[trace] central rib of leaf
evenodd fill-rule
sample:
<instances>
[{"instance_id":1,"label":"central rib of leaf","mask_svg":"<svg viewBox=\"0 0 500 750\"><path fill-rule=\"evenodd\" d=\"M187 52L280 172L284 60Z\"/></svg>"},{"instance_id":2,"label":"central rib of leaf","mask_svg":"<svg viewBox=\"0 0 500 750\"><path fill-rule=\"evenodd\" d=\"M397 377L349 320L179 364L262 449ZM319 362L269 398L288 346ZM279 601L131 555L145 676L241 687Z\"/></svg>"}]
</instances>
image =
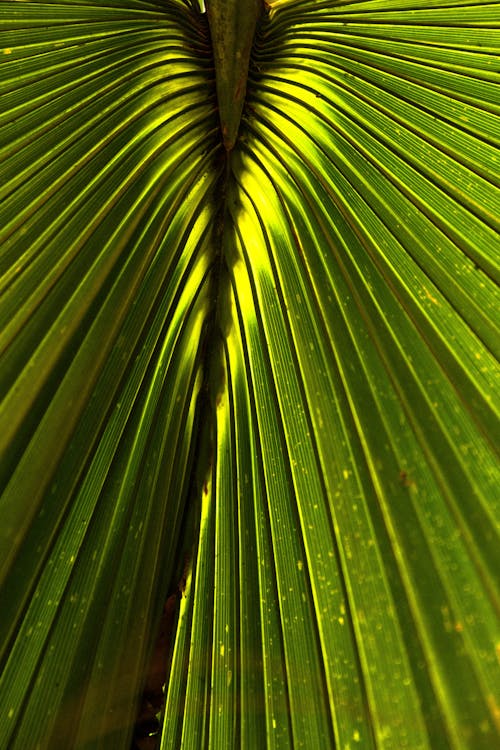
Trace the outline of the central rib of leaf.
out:
<instances>
[{"instance_id":1,"label":"central rib of leaf","mask_svg":"<svg viewBox=\"0 0 500 750\"><path fill-rule=\"evenodd\" d=\"M233 148L237 138L246 91L250 55L257 24L264 10L264 0L206 0L207 11L215 66L217 95L223 144L228 152Z\"/></svg>"},{"instance_id":2,"label":"central rib of leaf","mask_svg":"<svg viewBox=\"0 0 500 750\"><path fill-rule=\"evenodd\" d=\"M251 52L258 22L264 12L264 0L206 0L206 4L216 79L216 89L221 131L221 139L224 146L224 161L216 191L217 206L214 219L213 236L213 263L211 277L211 296L212 304L207 316L204 342L204 379L201 396L202 402L200 410L208 424L214 423L216 402L224 385L224 340L231 324L230 282L229 259L232 254L233 231L231 211L227 208L232 179L232 151L237 140L245 98Z\"/></svg>"},{"instance_id":3,"label":"central rib of leaf","mask_svg":"<svg viewBox=\"0 0 500 750\"><path fill-rule=\"evenodd\" d=\"M190 497L198 498L212 471L216 436L217 405L225 386L225 361L224 346L231 324L231 279L230 268L233 258L234 235L233 214L230 204L234 193L234 177L232 167L233 150L236 143L245 99L250 57L258 22L264 13L264 0L205 0L216 79L216 89L223 149L221 155L220 172L214 195L215 206L211 246L212 263L210 273L209 308L206 315L202 338L202 383L198 398L196 435L193 453L194 469L191 480ZM196 515L199 510L196 501L188 513Z\"/></svg>"}]
</instances>

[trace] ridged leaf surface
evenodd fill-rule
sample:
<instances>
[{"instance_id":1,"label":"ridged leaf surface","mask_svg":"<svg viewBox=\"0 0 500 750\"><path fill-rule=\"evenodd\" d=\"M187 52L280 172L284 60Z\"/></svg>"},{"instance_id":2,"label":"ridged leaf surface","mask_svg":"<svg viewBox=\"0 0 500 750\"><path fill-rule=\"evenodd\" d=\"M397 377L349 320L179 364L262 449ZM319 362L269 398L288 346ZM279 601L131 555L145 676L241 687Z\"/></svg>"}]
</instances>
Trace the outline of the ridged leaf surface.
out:
<instances>
[{"instance_id":1,"label":"ridged leaf surface","mask_svg":"<svg viewBox=\"0 0 500 750\"><path fill-rule=\"evenodd\" d=\"M0 579L0 748L129 748L161 607L180 581L161 748L366 748L422 750L491 750L498 742L499 545L498 528L498 289L500 192L498 182L498 2L280 0L269 5L254 39L239 138L229 154L221 137L214 58L206 14L183 0L69 0L0 3Z\"/></svg>"}]
</instances>

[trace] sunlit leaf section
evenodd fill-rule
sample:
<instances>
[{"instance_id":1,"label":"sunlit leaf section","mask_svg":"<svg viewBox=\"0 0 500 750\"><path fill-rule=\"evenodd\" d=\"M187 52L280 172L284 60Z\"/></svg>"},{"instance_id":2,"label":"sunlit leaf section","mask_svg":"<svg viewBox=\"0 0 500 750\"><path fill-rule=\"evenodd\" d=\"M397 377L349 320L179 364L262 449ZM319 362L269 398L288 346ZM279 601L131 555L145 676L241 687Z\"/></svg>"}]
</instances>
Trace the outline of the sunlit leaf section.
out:
<instances>
[{"instance_id":1,"label":"sunlit leaf section","mask_svg":"<svg viewBox=\"0 0 500 750\"><path fill-rule=\"evenodd\" d=\"M321 607L321 587L332 586L339 576L346 595L346 619L359 664L375 743L390 747L428 747L438 738L443 747L488 746L497 732L491 696L498 680L496 591L499 539L492 531L497 520L498 465L494 447L498 416L491 384L499 373L496 358L498 339L493 312L498 306L496 242L499 199L490 158L496 126L480 100L491 101L489 73L466 82L466 65L474 67L474 56L461 54L462 71L457 71L453 53L440 48L432 77L407 49L408 63L380 49L374 55L349 14L370 9L345 5L335 14L327 4L293 3L276 5L256 53L252 91L235 174L239 184L237 220L249 286L234 265L236 297L241 293L241 320L246 321L251 295L260 339L247 334L245 342L259 385L264 371L260 349L268 353L267 371L281 430L280 447L286 463L275 465L281 488L265 483L269 506L278 507L283 486L292 486L317 614L326 674L335 637L330 610ZM269 404L265 405L259 435L271 434ZM389 28L395 39L405 34L404 18ZM318 571L329 553L332 558L324 579ZM423 11L419 45L428 43ZM464 24L475 13L456 9ZM253 386L257 401L267 389ZM464 114L474 126L460 127ZM276 444L262 456L277 454Z\"/></svg>"}]
</instances>

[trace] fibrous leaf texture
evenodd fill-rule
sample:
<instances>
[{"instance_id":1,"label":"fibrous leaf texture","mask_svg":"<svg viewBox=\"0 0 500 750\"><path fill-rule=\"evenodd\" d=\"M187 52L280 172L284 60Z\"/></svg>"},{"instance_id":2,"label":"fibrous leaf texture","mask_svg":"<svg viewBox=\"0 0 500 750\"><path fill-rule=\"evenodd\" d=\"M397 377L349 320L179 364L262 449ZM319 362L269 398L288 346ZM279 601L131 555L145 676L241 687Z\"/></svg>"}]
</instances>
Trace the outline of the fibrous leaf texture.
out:
<instances>
[{"instance_id":1,"label":"fibrous leaf texture","mask_svg":"<svg viewBox=\"0 0 500 750\"><path fill-rule=\"evenodd\" d=\"M498 2L459 0L277 0L228 18L233 60L221 76L224 42L215 55L214 24L197 4L182 0L2 0L0 18L0 748L79 748L129 749L156 628L165 599L180 588L167 677L161 748L490 750L499 742L498 454L498 281L500 194L498 182ZM250 57L235 76L240 19Z\"/></svg>"}]
</instances>

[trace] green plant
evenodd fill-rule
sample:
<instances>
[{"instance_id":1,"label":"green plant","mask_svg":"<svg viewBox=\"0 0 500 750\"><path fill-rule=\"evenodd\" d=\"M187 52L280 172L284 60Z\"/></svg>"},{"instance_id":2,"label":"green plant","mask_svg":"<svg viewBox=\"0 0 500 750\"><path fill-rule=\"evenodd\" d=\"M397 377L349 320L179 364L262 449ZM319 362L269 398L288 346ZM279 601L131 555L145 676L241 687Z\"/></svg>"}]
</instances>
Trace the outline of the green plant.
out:
<instances>
[{"instance_id":1,"label":"green plant","mask_svg":"<svg viewBox=\"0 0 500 750\"><path fill-rule=\"evenodd\" d=\"M433 0L280 0L264 8L248 2L252 50L244 104L246 64L221 74L227 40L214 59L206 14L186 0L3 0L0 4L1 69L0 338L0 594L0 747L10 748L128 748L156 627L166 596L183 580L166 703L162 748L302 747L492 749L498 736L498 519L497 406L498 215L498 2ZM243 9L213 2L209 10L236 9L247 22Z\"/></svg>"}]
</instances>

